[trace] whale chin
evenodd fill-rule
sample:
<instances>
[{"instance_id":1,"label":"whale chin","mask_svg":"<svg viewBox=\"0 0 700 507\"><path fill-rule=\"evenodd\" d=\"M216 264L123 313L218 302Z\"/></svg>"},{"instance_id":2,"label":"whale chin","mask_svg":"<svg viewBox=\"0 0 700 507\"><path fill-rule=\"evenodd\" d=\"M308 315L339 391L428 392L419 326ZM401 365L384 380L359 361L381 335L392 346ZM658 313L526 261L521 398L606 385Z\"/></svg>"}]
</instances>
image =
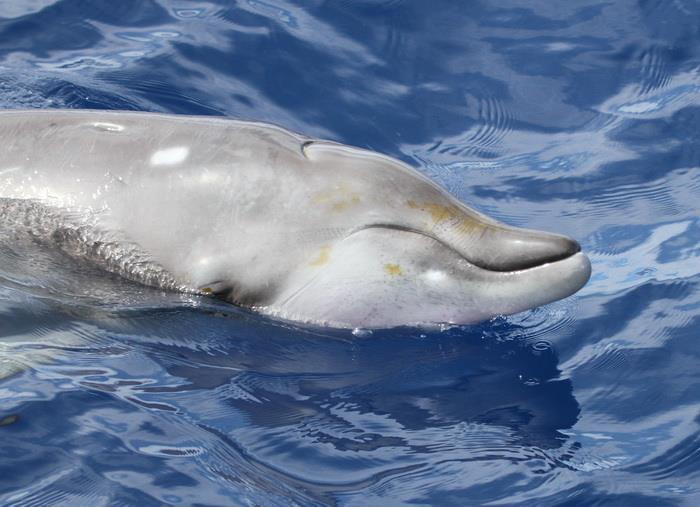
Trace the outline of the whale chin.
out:
<instances>
[{"instance_id":1,"label":"whale chin","mask_svg":"<svg viewBox=\"0 0 700 507\"><path fill-rule=\"evenodd\" d=\"M396 227L374 226L354 232L329 251L327 262L321 267L303 267L289 282L290 290L283 290L266 311L284 319L345 328L386 328L404 325L427 326L443 323L458 324L474 324L499 315L510 315L570 296L584 286L591 274L590 262L573 241L559 241L563 251L557 256L549 255L537 263L530 258L527 267L517 264L511 269L489 269L477 265L442 241L425 234Z\"/></svg>"}]
</instances>

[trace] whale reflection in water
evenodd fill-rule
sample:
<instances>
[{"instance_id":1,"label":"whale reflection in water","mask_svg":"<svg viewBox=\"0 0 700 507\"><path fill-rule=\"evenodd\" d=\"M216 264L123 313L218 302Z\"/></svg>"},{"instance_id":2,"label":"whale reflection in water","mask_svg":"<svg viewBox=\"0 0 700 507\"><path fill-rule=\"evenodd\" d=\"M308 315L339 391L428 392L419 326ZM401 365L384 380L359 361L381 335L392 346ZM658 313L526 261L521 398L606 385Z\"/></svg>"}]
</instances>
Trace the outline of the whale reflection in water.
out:
<instances>
[{"instance_id":1,"label":"whale reflection in water","mask_svg":"<svg viewBox=\"0 0 700 507\"><path fill-rule=\"evenodd\" d=\"M434 485L437 475L463 473L473 477L498 462L522 463L535 471L575 467L576 444L562 433L575 424L579 410L569 379L558 379L557 356L551 348L533 347L515 338L524 330L505 321L421 335L415 330L374 331L372 340L350 338L342 331L291 330L215 301L211 306L109 311L92 308L89 315L47 308L54 324L45 324L54 331L33 339L34 344L65 332L76 337L70 347L62 348L51 364L36 363L37 376L68 387L58 396L66 398L66 406L80 407L96 430L127 440L126 448L116 440L114 454L119 457L129 446L144 450L127 456L133 466L149 470L149 455L190 456L201 465L181 472L202 483L225 482L304 502L328 503L339 494L351 494L381 485L400 489L421 488L423 478ZM40 415L42 403L37 401L20 415L28 424L17 428L16 443L29 456L42 450L26 443L52 436L35 433L50 429L28 423ZM84 445L78 440L57 443L64 450ZM100 395L108 395L110 411L103 409ZM30 310L14 309L21 321ZM68 452L65 459L82 459ZM42 311L37 309L31 316L40 318ZM11 378L4 385L12 390Z\"/></svg>"}]
</instances>

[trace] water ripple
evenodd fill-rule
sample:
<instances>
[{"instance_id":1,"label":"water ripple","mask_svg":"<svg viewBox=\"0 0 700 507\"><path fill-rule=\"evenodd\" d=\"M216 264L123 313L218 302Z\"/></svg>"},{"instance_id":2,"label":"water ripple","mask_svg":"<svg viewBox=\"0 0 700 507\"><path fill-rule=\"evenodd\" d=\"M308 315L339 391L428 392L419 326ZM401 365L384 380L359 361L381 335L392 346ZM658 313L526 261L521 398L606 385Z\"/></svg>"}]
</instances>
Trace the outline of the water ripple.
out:
<instances>
[{"instance_id":1,"label":"water ripple","mask_svg":"<svg viewBox=\"0 0 700 507\"><path fill-rule=\"evenodd\" d=\"M569 234L578 239L593 261L593 279L575 298L477 326L345 332L298 327L265 319L217 301L140 286L70 253L70 233L61 247L25 235L5 207L0 220L0 503L13 505L82 504L336 505L409 504L443 505L695 504L699 501L698 334L700 323L700 155L697 132L700 83L696 3L683 0L535 5L386 0L296 3L283 0L78 2L70 0L29 0L0 3L0 106L4 108L105 108L232 116L270 121L309 134L373 149L407 160L472 206L508 223ZM112 272L125 272L123 260L144 259L116 248Z\"/></svg>"}]
</instances>

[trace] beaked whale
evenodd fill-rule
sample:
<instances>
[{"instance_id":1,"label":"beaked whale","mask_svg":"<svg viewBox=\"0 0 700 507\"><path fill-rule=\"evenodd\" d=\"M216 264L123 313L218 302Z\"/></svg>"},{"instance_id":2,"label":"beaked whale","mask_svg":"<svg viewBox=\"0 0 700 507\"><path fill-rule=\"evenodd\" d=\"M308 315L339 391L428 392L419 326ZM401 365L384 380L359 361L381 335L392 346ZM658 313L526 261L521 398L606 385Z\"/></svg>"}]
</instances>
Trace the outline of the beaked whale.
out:
<instances>
[{"instance_id":1,"label":"beaked whale","mask_svg":"<svg viewBox=\"0 0 700 507\"><path fill-rule=\"evenodd\" d=\"M533 308L569 296L581 288L590 277L590 263L575 241L558 235L507 226L471 209L411 167L388 156L332 142L311 139L270 124L215 118L118 111L40 110L0 112L2 155L0 166L0 199L5 213L23 214L22 222L34 229L34 233L61 243L74 255L85 256L124 276L154 286L217 295L236 304L286 320L337 327L375 328L442 323L468 324Z\"/></svg>"}]
</instances>

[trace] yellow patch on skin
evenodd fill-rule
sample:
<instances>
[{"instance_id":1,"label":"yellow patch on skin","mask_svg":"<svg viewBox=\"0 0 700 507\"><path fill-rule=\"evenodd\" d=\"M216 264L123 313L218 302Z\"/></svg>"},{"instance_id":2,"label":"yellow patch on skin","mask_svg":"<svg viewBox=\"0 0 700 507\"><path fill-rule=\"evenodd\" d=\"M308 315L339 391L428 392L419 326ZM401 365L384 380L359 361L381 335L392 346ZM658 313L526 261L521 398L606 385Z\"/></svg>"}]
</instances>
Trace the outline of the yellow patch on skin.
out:
<instances>
[{"instance_id":1,"label":"yellow patch on skin","mask_svg":"<svg viewBox=\"0 0 700 507\"><path fill-rule=\"evenodd\" d=\"M445 221L449 221L453 222L455 228L462 233L468 233L479 226L478 222L467 215L457 207L452 205L448 206L429 202L417 203L410 199L406 204L411 208L427 212L431 217L434 227Z\"/></svg>"},{"instance_id":2,"label":"yellow patch on skin","mask_svg":"<svg viewBox=\"0 0 700 507\"><path fill-rule=\"evenodd\" d=\"M209 287L205 287L201 289L200 290L200 291L206 294L211 294L213 292L211 288Z\"/></svg>"},{"instance_id":3,"label":"yellow patch on skin","mask_svg":"<svg viewBox=\"0 0 700 507\"><path fill-rule=\"evenodd\" d=\"M464 234L471 232L479 228L479 224L475 221L470 219L462 219L456 227L458 231Z\"/></svg>"},{"instance_id":4,"label":"yellow patch on skin","mask_svg":"<svg viewBox=\"0 0 700 507\"><path fill-rule=\"evenodd\" d=\"M361 201L359 195L351 191L349 187L345 184L339 184L335 188L315 193L312 197L312 202L316 204L326 204L330 206L331 211L340 212L353 205L359 204Z\"/></svg>"},{"instance_id":5,"label":"yellow patch on skin","mask_svg":"<svg viewBox=\"0 0 700 507\"><path fill-rule=\"evenodd\" d=\"M352 195L349 200L344 200L338 201L333 204L331 209L336 212L339 212L344 210L350 206L358 204L360 202L360 198L356 195Z\"/></svg>"},{"instance_id":6,"label":"yellow patch on skin","mask_svg":"<svg viewBox=\"0 0 700 507\"><path fill-rule=\"evenodd\" d=\"M389 263L384 265L384 268L385 272L391 276L399 276L403 274L400 265L396 264Z\"/></svg>"},{"instance_id":7,"label":"yellow patch on skin","mask_svg":"<svg viewBox=\"0 0 700 507\"><path fill-rule=\"evenodd\" d=\"M327 263L330 259L330 246L323 246L320 250L318 256L309 263L312 266L318 267L323 265Z\"/></svg>"}]
</instances>

